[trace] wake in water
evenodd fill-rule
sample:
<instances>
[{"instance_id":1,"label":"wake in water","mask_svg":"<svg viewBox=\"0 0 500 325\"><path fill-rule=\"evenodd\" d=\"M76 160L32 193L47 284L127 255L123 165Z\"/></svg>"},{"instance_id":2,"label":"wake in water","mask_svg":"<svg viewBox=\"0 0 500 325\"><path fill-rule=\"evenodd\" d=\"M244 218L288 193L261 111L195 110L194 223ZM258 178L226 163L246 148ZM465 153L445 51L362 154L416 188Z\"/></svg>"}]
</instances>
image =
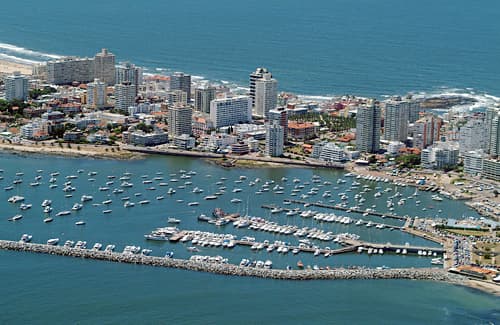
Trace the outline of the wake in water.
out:
<instances>
[{"instance_id":1,"label":"wake in water","mask_svg":"<svg viewBox=\"0 0 500 325\"><path fill-rule=\"evenodd\" d=\"M48 60L61 58L63 56L53 54L40 52L28 49L14 45L5 43L0 43L0 59L16 62L23 63L33 64L34 63L40 63Z\"/></svg>"}]
</instances>

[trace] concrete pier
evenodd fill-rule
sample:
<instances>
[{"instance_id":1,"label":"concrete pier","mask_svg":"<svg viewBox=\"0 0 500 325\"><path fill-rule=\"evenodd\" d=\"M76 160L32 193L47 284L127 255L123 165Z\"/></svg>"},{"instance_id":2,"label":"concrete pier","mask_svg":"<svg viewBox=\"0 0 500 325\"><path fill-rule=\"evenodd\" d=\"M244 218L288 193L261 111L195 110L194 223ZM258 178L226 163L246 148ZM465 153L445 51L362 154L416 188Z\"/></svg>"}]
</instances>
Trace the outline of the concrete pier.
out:
<instances>
[{"instance_id":1,"label":"concrete pier","mask_svg":"<svg viewBox=\"0 0 500 325\"><path fill-rule=\"evenodd\" d=\"M353 269L307 270L294 270L266 269L243 267L231 264L201 263L187 260L129 254L70 248L62 246L53 246L42 244L29 243L0 240L0 249L23 252L27 252L75 257L122 263L137 264L160 267L174 268L195 271L207 272L224 275L253 277L288 280L298 280L369 279L407 279L441 281L462 284L465 278L459 275L449 273L442 269L424 268L376 269L357 268Z\"/></svg>"}]
</instances>

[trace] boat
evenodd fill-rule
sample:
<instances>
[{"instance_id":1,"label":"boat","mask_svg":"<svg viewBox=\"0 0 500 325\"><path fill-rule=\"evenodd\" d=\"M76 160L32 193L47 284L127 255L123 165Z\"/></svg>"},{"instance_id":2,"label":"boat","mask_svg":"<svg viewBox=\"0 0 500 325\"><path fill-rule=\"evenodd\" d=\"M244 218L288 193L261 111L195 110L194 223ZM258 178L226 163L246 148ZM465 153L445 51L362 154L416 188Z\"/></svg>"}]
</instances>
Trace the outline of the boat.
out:
<instances>
[{"instance_id":1,"label":"boat","mask_svg":"<svg viewBox=\"0 0 500 325\"><path fill-rule=\"evenodd\" d=\"M12 186L7 186L9 187L4 187L4 190L7 191L13 190L14 187Z\"/></svg>"},{"instance_id":2,"label":"boat","mask_svg":"<svg viewBox=\"0 0 500 325\"><path fill-rule=\"evenodd\" d=\"M243 200L236 198L234 198L229 201L232 203L241 203L242 201Z\"/></svg>"},{"instance_id":3,"label":"boat","mask_svg":"<svg viewBox=\"0 0 500 325\"><path fill-rule=\"evenodd\" d=\"M52 201L47 199L45 199L41 204L42 207L46 207L51 205L52 203Z\"/></svg>"},{"instance_id":4,"label":"boat","mask_svg":"<svg viewBox=\"0 0 500 325\"><path fill-rule=\"evenodd\" d=\"M46 206L43 211L44 213L48 213L52 212L53 208L50 206Z\"/></svg>"},{"instance_id":5,"label":"boat","mask_svg":"<svg viewBox=\"0 0 500 325\"><path fill-rule=\"evenodd\" d=\"M175 189L171 188L169 188L167 192L168 195L172 195L176 193Z\"/></svg>"},{"instance_id":6,"label":"boat","mask_svg":"<svg viewBox=\"0 0 500 325\"><path fill-rule=\"evenodd\" d=\"M163 200L164 198L164 196L158 196L157 195L156 200Z\"/></svg>"},{"instance_id":7,"label":"boat","mask_svg":"<svg viewBox=\"0 0 500 325\"><path fill-rule=\"evenodd\" d=\"M190 202L189 201L188 206L198 206L199 204L199 202Z\"/></svg>"},{"instance_id":8,"label":"boat","mask_svg":"<svg viewBox=\"0 0 500 325\"><path fill-rule=\"evenodd\" d=\"M85 225L86 224L85 221L81 220L76 222L75 221L75 225Z\"/></svg>"},{"instance_id":9,"label":"boat","mask_svg":"<svg viewBox=\"0 0 500 325\"><path fill-rule=\"evenodd\" d=\"M431 200L439 201L443 201L443 198L442 198L436 194L431 197L433 199Z\"/></svg>"},{"instance_id":10,"label":"boat","mask_svg":"<svg viewBox=\"0 0 500 325\"><path fill-rule=\"evenodd\" d=\"M165 258L172 258L174 254L172 251L167 251L165 255Z\"/></svg>"},{"instance_id":11,"label":"boat","mask_svg":"<svg viewBox=\"0 0 500 325\"><path fill-rule=\"evenodd\" d=\"M181 222L181 220L171 217L169 217L167 221L168 223L172 223L177 224Z\"/></svg>"},{"instance_id":12,"label":"boat","mask_svg":"<svg viewBox=\"0 0 500 325\"><path fill-rule=\"evenodd\" d=\"M61 211L56 214L56 216L64 216L72 214L70 213L72 212L65 210L67 211Z\"/></svg>"},{"instance_id":13,"label":"boat","mask_svg":"<svg viewBox=\"0 0 500 325\"><path fill-rule=\"evenodd\" d=\"M72 207L72 210L75 211L81 210L83 207L83 205L79 203L75 203Z\"/></svg>"},{"instance_id":14,"label":"boat","mask_svg":"<svg viewBox=\"0 0 500 325\"><path fill-rule=\"evenodd\" d=\"M113 252L115 248L115 245L110 244L108 245L107 245L104 251L107 252Z\"/></svg>"},{"instance_id":15,"label":"boat","mask_svg":"<svg viewBox=\"0 0 500 325\"><path fill-rule=\"evenodd\" d=\"M444 263L442 259L440 258L432 258L431 260L431 264L436 265L443 265Z\"/></svg>"},{"instance_id":16,"label":"boat","mask_svg":"<svg viewBox=\"0 0 500 325\"><path fill-rule=\"evenodd\" d=\"M53 221L53 218L49 217L45 218L43 220L44 223L49 223Z\"/></svg>"},{"instance_id":17,"label":"boat","mask_svg":"<svg viewBox=\"0 0 500 325\"><path fill-rule=\"evenodd\" d=\"M301 269L305 268L304 267L304 266L303 262L299 260L297 263L297 267Z\"/></svg>"},{"instance_id":18,"label":"boat","mask_svg":"<svg viewBox=\"0 0 500 325\"><path fill-rule=\"evenodd\" d=\"M26 199L22 196L15 195L15 196L10 197L8 200L8 202L13 203L22 202Z\"/></svg>"},{"instance_id":19,"label":"boat","mask_svg":"<svg viewBox=\"0 0 500 325\"><path fill-rule=\"evenodd\" d=\"M217 196L213 195L208 195L210 196L206 196L205 195L204 200L216 200L217 198Z\"/></svg>"},{"instance_id":20,"label":"boat","mask_svg":"<svg viewBox=\"0 0 500 325\"><path fill-rule=\"evenodd\" d=\"M99 251L102 247L103 245L100 243L95 243L92 248L92 250Z\"/></svg>"},{"instance_id":21,"label":"boat","mask_svg":"<svg viewBox=\"0 0 500 325\"><path fill-rule=\"evenodd\" d=\"M58 244L59 240L59 238L54 238L47 240L47 245L51 245L54 246Z\"/></svg>"},{"instance_id":22,"label":"boat","mask_svg":"<svg viewBox=\"0 0 500 325\"><path fill-rule=\"evenodd\" d=\"M105 214L108 214L112 212L112 210L110 209L106 210L101 211Z\"/></svg>"},{"instance_id":23,"label":"boat","mask_svg":"<svg viewBox=\"0 0 500 325\"><path fill-rule=\"evenodd\" d=\"M21 237L20 242L24 242L27 243L31 241L32 239L32 235L27 234L23 234Z\"/></svg>"},{"instance_id":24,"label":"boat","mask_svg":"<svg viewBox=\"0 0 500 325\"><path fill-rule=\"evenodd\" d=\"M144 248L143 250L142 248L141 254L145 256L149 256L151 254L152 250Z\"/></svg>"},{"instance_id":25,"label":"boat","mask_svg":"<svg viewBox=\"0 0 500 325\"><path fill-rule=\"evenodd\" d=\"M124 205L122 205L126 208L130 207L134 207L135 205L135 203L129 201L125 201Z\"/></svg>"},{"instance_id":26,"label":"boat","mask_svg":"<svg viewBox=\"0 0 500 325\"><path fill-rule=\"evenodd\" d=\"M93 200L93 196L87 195L82 195L81 200L81 202L85 202Z\"/></svg>"},{"instance_id":27,"label":"boat","mask_svg":"<svg viewBox=\"0 0 500 325\"><path fill-rule=\"evenodd\" d=\"M143 205L148 204L151 202L148 200L141 200L140 202L139 200L139 204Z\"/></svg>"},{"instance_id":28,"label":"boat","mask_svg":"<svg viewBox=\"0 0 500 325\"><path fill-rule=\"evenodd\" d=\"M103 200L102 204L107 205L107 204L111 204L112 202L113 201L109 199L104 201Z\"/></svg>"},{"instance_id":29,"label":"boat","mask_svg":"<svg viewBox=\"0 0 500 325\"><path fill-rule=\"evenodd\" d=\"M32 204L30 204L20 203L22 204L18 207L22 210L27 210L31 208L32 206Z\"/></svg>"}]
</instances>

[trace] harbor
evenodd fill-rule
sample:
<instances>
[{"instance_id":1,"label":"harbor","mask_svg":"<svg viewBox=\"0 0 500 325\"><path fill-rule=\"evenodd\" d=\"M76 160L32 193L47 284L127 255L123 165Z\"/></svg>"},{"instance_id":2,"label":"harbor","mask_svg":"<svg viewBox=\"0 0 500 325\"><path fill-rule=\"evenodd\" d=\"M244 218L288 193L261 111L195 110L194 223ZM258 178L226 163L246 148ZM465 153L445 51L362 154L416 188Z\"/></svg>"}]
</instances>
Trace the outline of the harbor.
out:
<instances>
[{"instance_id":1,"label":"harbor","mask_svg":"<svg viewBox=\"0 0 500 325\"><path fill-rule=\"evenodd\" d=\"M0 240L0 249L23 252L64 256L78 258L91 259L118 263L137 264L149 266L181 269L202 272L208 272L223 275L266 278L280 280L332 280L375 279L401 279L422 280L441 281L453 283L460 283L465 279L461 276L449 273L441 269L430 268L404 269L370 269L362 268L319 270L297 270L263 269L244 267L230 264L212 263L206 263L180 259L108 252L42 244L19 242Z\"/></svg>"}]
</instances>

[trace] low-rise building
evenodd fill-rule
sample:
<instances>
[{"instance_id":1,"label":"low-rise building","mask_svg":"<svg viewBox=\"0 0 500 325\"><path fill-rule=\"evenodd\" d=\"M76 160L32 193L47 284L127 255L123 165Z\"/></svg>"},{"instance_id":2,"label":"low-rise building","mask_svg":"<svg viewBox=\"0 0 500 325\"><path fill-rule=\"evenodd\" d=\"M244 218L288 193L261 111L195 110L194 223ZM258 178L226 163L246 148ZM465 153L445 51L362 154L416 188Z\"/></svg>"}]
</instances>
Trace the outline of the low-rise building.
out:
<instances>
[{"instance_id":1,"label":"low-rise building","mask_svg":"<svg viewBox=\"0 0 500 325\"><path fill-rule=\"evenodd\" d=\"M496 159L484 159L483 162L483 166L482 175L483 177L497 181L500 181L500 160Z\"/></svg>"},{"instance_id":2,"label":"low-rise building","mask_svg":"<svg viewBox=\"0 0 500 325\"><path fill-rule=\"evenodd\" d=\"M481 174L482 174L483 166L483 160L485 156L483 152L479 150L477 151L470 151L465 153L463 157L464 167L464 172L467 174L475 176Z\"/></svg>"},{"instance_id":3,"label":"low-rise building","mask_svg":"<svg viewBox=\"0 0 500 325\"><path fill-rule=\"evenodd\" d=\"M318 126L313 123L308 122L304 122L288 121L288 137L293 140L298 141L304 141L313 138L317 136Z\"/></svg>"},{"instance_id":4,"label":"low-rise building","mask_svg":"<svg viewBox=\"0 0 500 325\"><path fill-rule=\"evenodd\" d=\"M458 156L459 152L458 143L454 142L437 142L431 147L422 150L421 155L421 163L424 168L433 169L442 169L446 167L450 167L455 166L458 162Z\"/></svg>"},{"instance_id":5,"label":"low-rise building","mask_svg":"<svg viewBox=\"0 0 500 325\"><path fill-rule=\"evenodd\" d=\"M174 145L179 149L183 150L187 150L191 149L195 147L195 138L190 136L186 134L182 134L174 137Z\"/></svg>"}]
</instances>

